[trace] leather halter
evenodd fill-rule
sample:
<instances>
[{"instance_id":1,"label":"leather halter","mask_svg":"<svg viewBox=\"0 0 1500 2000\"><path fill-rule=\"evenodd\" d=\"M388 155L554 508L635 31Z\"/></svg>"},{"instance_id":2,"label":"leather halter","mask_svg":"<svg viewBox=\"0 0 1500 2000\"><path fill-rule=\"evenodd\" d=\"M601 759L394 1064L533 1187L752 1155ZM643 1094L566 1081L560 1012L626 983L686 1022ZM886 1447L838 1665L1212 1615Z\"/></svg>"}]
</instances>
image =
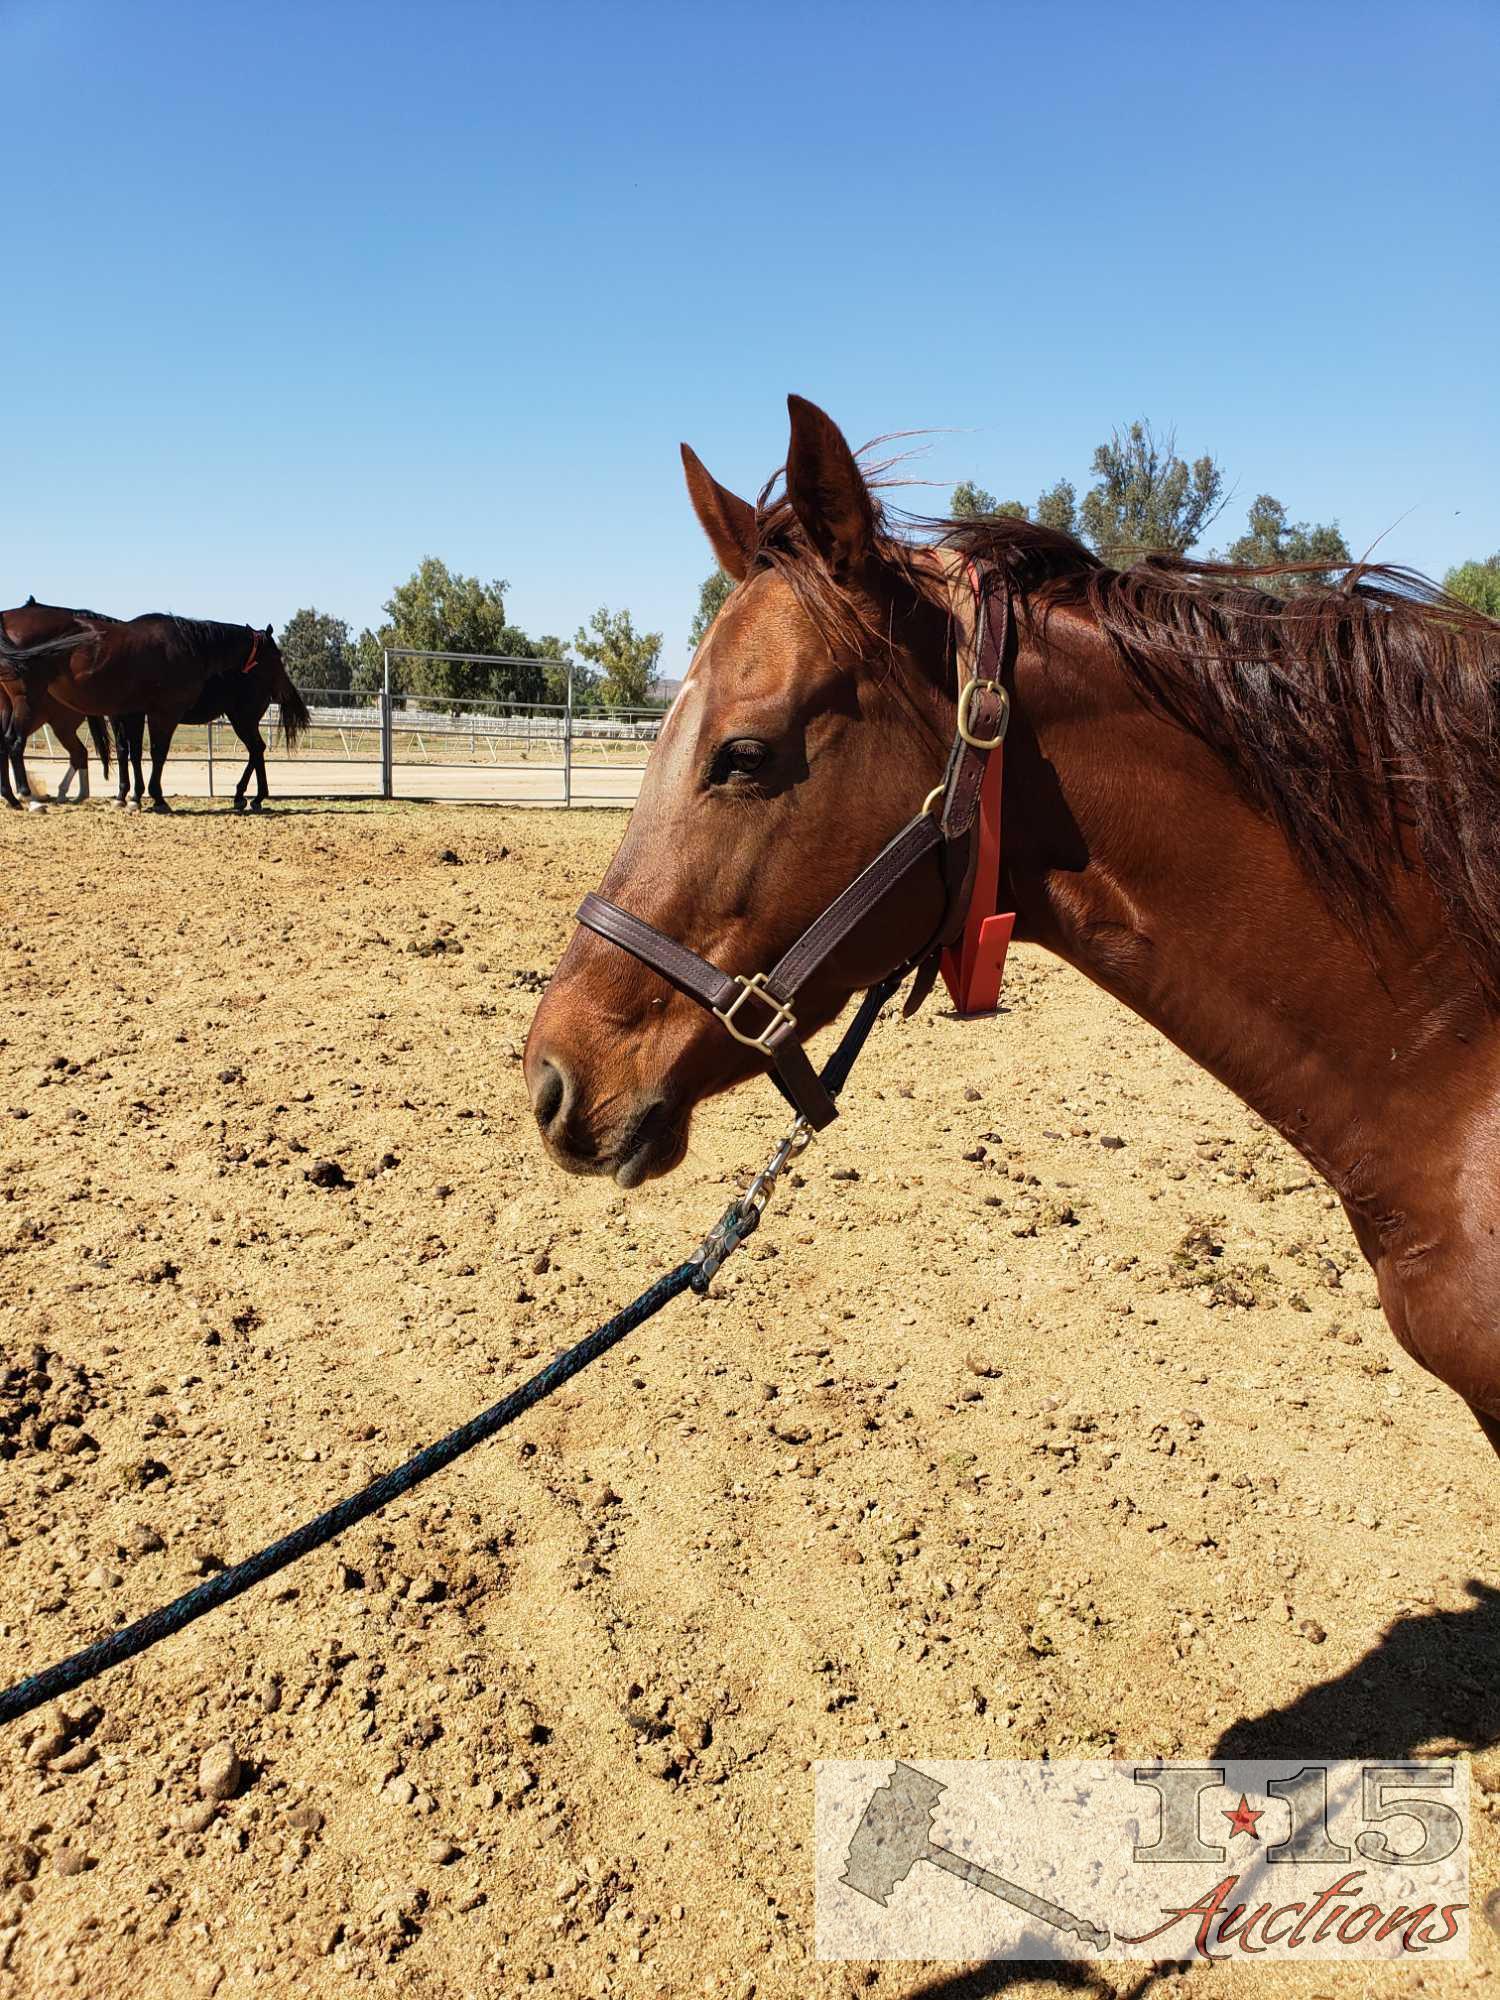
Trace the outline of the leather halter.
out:
<instances>
[{"instance_id":1,"label":"leather halter","mask_svg":"<svg viewBox=\"0 0 1500 2000\"><path fill-rule=\"evenodd\" d=\"M249 674L256 664L262 639L264 635L260 629L251 627L253 634L252 643L249 655L241 671L242 674Z\"/></svg>"},{"instance_id":2,"label":"leather halter","mask_svg":"<svg viewBox=\"0 0 1500 2000\"><path fill-rule=\"evenodd\" d=\"M764 1057L782 1093L814 1130L822 1130L838 1115L833 1099L821 1083L800 1038L793 1004L799 991L852 932L934 849L939 853L947 899L944 915L931 940L891 978L921 967L905 1011L913 1012L930 991L943 952L965 931L980 846L974 834L991 753L998 761L1009 720L1010 699L1003 682L1014 649L1010 585L999 571L982 576L972 562L968 569L976 598L976 633L972 673L959 690L955 738L943 781L930 794L920 810L810 926L770 971L745 975L722 970L653 926L593 892L585 896L576 916L581 924L630 953L715 1016L735 1039Z\"/></svg>"}]
</instances>

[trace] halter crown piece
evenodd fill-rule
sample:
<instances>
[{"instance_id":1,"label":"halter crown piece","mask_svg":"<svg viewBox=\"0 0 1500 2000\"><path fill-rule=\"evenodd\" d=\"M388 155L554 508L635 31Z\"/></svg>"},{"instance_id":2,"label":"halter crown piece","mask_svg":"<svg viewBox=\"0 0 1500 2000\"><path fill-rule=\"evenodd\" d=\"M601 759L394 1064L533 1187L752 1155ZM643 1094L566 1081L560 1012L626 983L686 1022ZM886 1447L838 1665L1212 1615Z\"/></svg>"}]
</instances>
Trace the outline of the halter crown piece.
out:
<instances>
[{"instance_id":1,"label":"halter crown piece","mask_svg":"<svg viewBox=\"0 0 1500 2000\"><path fill-rule=\"evenodd\" d=\"M800 937L769 972L730 973L608 900L590 892L577 911L578 922L636 957L712 1014L734 1038L763 1056L780 1091L813 1130L822 1130L838 1115L801 1042L794 1005L798 992L849 935L929 853L938 850L947 898L943 919L926 945L883 983L892 989L913 969L918 974L904 1011L913 1012L928 994L940 968L957 1009L962 1014L994 1011L1014 916L993 914L998 889L1002 751L1011 706L1004 678L1012 663L1014 632L1009 584L992 573L991 588L972 562L967 566L977 602L973 670L959 689L955 737L944 778L915 815Z\"/></svg>"}]
</instances>

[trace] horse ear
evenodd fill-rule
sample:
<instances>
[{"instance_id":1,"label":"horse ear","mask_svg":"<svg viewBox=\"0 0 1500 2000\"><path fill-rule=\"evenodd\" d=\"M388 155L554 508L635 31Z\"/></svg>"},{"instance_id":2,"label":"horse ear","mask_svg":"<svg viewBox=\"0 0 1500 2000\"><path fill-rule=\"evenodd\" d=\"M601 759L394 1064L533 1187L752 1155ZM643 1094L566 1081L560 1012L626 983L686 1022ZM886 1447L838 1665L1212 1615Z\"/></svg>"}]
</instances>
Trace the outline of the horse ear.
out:
<instances>
[{"instance_id":1,"label":"horse ear","mask_svg":"<svg viewBox=\"0 0 1500 2000\"><path fill-rule=\"evenodd\" d=\"M268 621L267 625L264 629L264 635L268 641L273 638L273 623Z\"/></svg>"},{"instance_id":2,"label":"horse ear","mask_svg":"<svg viewBox=\"0 0 1500 2000\"><path fill-rule=\"evenodd\" d=\"M682 443L680 450L692 505L723 570L738 583L749 571L756 539L755 508L717 483L689 445Z\"/></svg>"},{"instance_id":3,"label":"horse ear","mask_svg":"<svg viewBox=\"0 0 1500 2000\"><path fill-rule=\"evenodd\" d=\"M797 395L788 396L791 436L786 469L786 493L799 523L831 572L840 579L852 579L872 559L875 549L874 511L864 477L841 431L820 408Z\"/></svg>"}]
</instances>

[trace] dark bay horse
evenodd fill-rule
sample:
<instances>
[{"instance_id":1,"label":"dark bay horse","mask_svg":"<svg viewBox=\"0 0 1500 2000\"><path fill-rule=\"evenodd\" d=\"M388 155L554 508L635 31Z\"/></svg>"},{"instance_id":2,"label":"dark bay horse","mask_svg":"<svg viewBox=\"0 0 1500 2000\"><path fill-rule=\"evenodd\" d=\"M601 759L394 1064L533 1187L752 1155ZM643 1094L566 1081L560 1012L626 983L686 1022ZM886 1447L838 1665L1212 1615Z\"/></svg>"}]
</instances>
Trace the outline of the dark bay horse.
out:
<instances>
[{"instance_id":1,"label":"dark bay horse","mask_svg":"<svg viewBox=\"0 0 1500 2000\"><path fill-rule=\"evenodd\" d=\"M48 725L69 757L69 769L58 787L58 802L65 802L76 779L79 803L87 800L90 794L87 753L78 734L78 717L49 700L44 691L37 697L34 720L19 665L12 667L13 678L7 678L7 663L29 648L85 636L84 619L100 625L117 622L104 614L73 608L39 604L33 596L22 606L0 612L0 801L14 809L24 802L36 809L41 803L33 798L24 760L24 744L33 727ZM109 738L98 717L85 717L106 777L110 768Z\"/></svg>"},{"instance_id":2,"label":"dark bay horse","mask_svg":"<svg viewBox=\"0 0 1500 2000\"><path fill-rule=\"evenodd\" d=\"M177 726L226 717L247 749L248 760L234 793L234 810L244 811L251 776L258 786L250 809L258 811L269 792L260 722L272 700L278 703L286 743L294 748L310 721L306 705L288 676L272 630L152 613L123 622L93 624L73 651L21 654L23 679L34 710L44 698L68 713L117 718L121 803L125 802L127 752L136 772L136 800L140 800L140 742L142 722L149 737L152 764L148 789L151 811L170 811L161 787L161 771Z\"/></svg>"},{"instance_id":3,"label":"dark bay horse","mask_svg":"<svg viewBox=\"0 0 1500 2000\"><path fill-rule=\"evenodd\" d=\"M944 524L933 542L897 540L840 432L822 412L794 397L785 483L751 504L720 487L684 447L690 495L718 559L735 582L653 750L637 808L601 893L721 967L748 975L769 968L913 814L939 780L955 730L956 681L978 619L968 564L1012 613L1000 908L1017 911L1016 936L1050 948L1152 1023L1284 1135L1340 1196L1399 1341L1464 1399L1500 1449L1500 627L1398 570L1355 564L1338 583L1280 598L1250 583L1276 573L1156 557L1116 573L1067 536L1019 519ZM694 1105L764 1067L711 1014L609 938L578 929L533 1020L525 1071L547 1147L561 1166L634 1184L681 1161ZM936 861L923 859L803 986L795 1008L802 1033L832 1021L850 997L913 959L943 920L944 890Z\"/></svg>"}]
</instances>

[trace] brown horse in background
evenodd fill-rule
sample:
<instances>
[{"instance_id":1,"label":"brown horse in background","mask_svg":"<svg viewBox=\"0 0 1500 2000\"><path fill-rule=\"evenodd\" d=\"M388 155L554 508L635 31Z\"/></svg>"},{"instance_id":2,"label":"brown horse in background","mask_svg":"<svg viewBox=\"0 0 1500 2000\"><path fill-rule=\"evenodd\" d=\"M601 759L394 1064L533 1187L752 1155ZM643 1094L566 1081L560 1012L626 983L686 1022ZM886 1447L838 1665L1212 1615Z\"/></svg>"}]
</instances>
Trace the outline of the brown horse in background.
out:
<instances>
[{"instance_id":1,"label":"brown horse in background","mask_svg":"<svg viewBox=\"0 0 1500 2000\"><path fill-rule=\"evenodd\" d=\"M1019 519L937 524L931 542L897 540L840 432L821 411L795 397L784 489L751 504L720 487L684 447L690 494L717 557L737 585L709 631L652 754L634 817L601 889L608 898L731 972L768 969L916 810L939 779L955 729L956 677L976 616L966 563L1007 594L1015 622L1002 814L1003 908L1017 911L1016 937L1050 948L1152 1023L1276 1128L1338 1192L1400 1342L1465 1400L1500 1447L1500 627L1402 571L1354 564L1340 582L1281 598L1251 584L1284 572L1153 557L1117 573L1067 536ZM716 1019L614 943L581 928L570 942L533 1021L525 1070L547 1146L560 1165L634 1184L681 1161L694 1105L761 1067ZM809 1033L920 950L942 918L946 893L935 860L910 874L801 991L799 1029Z\"/></svg>"},{"instance_id":2,"label":"brown horse in background","mask_svg":"<svg viewBox=\"0 0 1500 2000\"><path fill-rule=\"evenodd\" d=\"M87 753L78 734L78 718L51 701L44 693L38 698L33 725L18 666L8 682L5 666L18 652L41 644L86 636L85 618L97 625L117 622L106 614L39 603L33 596L22 606L0 612L0 801L15 809L24 801L32 810L41 810L41 801L34 798L24 762L24 746L33 726L47 725L62 744L70 763L57 792L58 803L66 802L75 779L80 803L90 796ZM85 717L105 776L110 770L109 737L98 717Z\"/></svg>"},{"instance_id":3,"label":"brown horse in background","mask_svg":"<svg viewBox=\"0 0 1500 2000\"><path fill-rule=\"evenodd\" d=\"M126 751L133 751L139 803L140 727L142 717L150 739L151 771L148 788L152 811L170 811L161 787L161 771L177 726L226 717L247 749L248 760L234 793L234 810L244 811L246 790L253 774L258 788L250 809L258 811L269 793L260 722L272 701L277 701L287 746L295 748L310 720L306 705L288 676L272 630L153 613L112 624L84 619L85 635L72 650L37 649L10 656L12 670L18 663L34 715L44 699L74 716L101 715L119 719L120 801L125 803Z\"/></svg>"}]
</instances>

